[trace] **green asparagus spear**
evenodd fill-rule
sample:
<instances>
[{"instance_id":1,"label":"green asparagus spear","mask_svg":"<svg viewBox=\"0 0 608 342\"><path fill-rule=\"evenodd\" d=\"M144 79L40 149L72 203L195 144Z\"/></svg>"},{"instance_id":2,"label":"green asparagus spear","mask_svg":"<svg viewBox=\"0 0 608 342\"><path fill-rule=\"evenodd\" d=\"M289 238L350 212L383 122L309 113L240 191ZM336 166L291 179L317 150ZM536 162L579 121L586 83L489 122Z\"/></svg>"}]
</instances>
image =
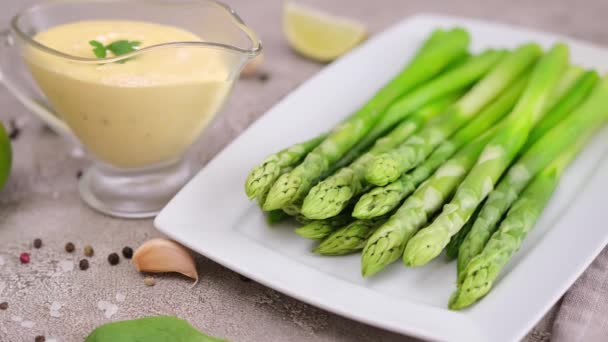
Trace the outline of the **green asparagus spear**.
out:
<instances>
[{"instance_id":1,"label":"green asparagus spear","mask_svg":"<svg viewBox=\"0 0 608 342\"><path fill-rule=\"evenodd\" d=\"M547 132L547 125L537 126L530 135L541 136L521 157L508 171L499 183L495 190L491 192L472 228L470 233L460 247L458 259L458 272L459 280L463 279L466 266L472 258L481 252L503 215L534 176L543 169L574 141L587 131L600 125L606 116L604 108L607 104L608 86L608 81L606 85L600 84L578 108L572 112L574 106L579 105L568 98L572 96L581 99L581 92L575 89L567 94L556 106L556 112L550 111L545 118L550 119L556 115L564 116L571 112L568 116ZM566 113L563 109L567 105L571 106ZM587 82L581 84L586 86Z\"/></svg>"},{"instance_id":2,"label":"green asparagus spear","mask_svg":"<svg viewBox=\"0 0 608 342\"><path fill-rule=\"evenodd\" d=\"M469 123L448 140L442 142L424 162L411 172L403 175L397 180L383 187L377 187L362 196L354 208L353 216L360 219L367 219L383 215L397 207L405 197L413 192L418 185L426 179L458 150L465 144L480 135L511 111L528 82L529 76L525 75L509 87L507 91L482 111Z\"/></svg>"},{"instance_id":3,"label":"green asparagus spear","mask_svg":"<svg viewBox=\"0 0 608 342\"><path fill-rule=\"evenodd\" d=\"M550 97L547 100L546 105L545 105L547 109L552 108L571 90L572 90L575 84L581 80L583 76L587 73L582 67L574 65L569 65L560 78L560 80L556 86ZM544 115L542 120L546 119Z\"/></svg>"},{"instance_id":4,"label":"green asparagus spear","mask_svg":"<svg viewBox=\"0 0 608 342\"><path fill-rule=\"evenodd\" d=\"M470 220L466 222L462 229L452 237L446 247L446 255L449 260L453 260L453 259L457 258L460 246L470 231L472 227L474 222L479 214L481 207L480 205L472 215Z\"/></svg>"},{"instance_id":5,"label":"green asparagus spear","mask_svg":"<svg viewBox=\"0 0 608 342\"><path fill-rule=\"evenodd\" d=\"M427 227L419 231L407 244L403 256L404 263L409 266L422 266L440 254L452 236L456 234L468 220L476 208L492 190L498 179L511 163L524 144L531 129L542 117L543 110L561 75L566 68L568 61L568 47L562 44L556 44L540 61L534 70L529 83L515 109L507 118L507 122L485 148L475 166L469 173L460 186L449 204L445 205L442 213Z\"/></svg>"},{"instance_id":6,"label":"green asparagus spear","mask_svg":"<svg viewBox=\"0 0 608 342\"><path fill-rule=\"evenodd\" d=\"M492 287L500 271L508 262L521 245L528 233L534 226L558 184L562 173L584 144L588 135L584 135L583 139L579 139L551 164L547 168L537 175L514 204L496 232L492 236L481 253L473 258L467 266L464 272L463 280L449 300L448 307L453 310L459 310L471 305L488 293ZM602 113L608 113L604 107Z\"/></svg>"},{"instance_id":7,"label":"green asparagus spear","mask_svg":"<svg viewBox=\"0 0 608 342\"><path fill-rule=\"evenodd\" d=\"M294 145L269 156L260 164L252 169L245 183L245 188L248 198L253 199L265 194L280 175L282 169L295 166L313 149L316 147L326 138L327 134L322 134L305 142Z\"/></svg>"},{"instance_id":8,"label":"green asparagus spear","mask_svg":"<svg viewBox=\"0 0 608 342\"><path fill-rule=\"evenodd\" d=\"M549 113L541 119L541 120L530 134L523 149L526 150L534 144L543 134L551 129L556 125L567 115L584 100L585 100L597 83L599 79L598 72L591 70L584 73L567 91L567 96L562 96L551 109Z\"/></svg>"},{"instance_id":9,"label":"green asparagus spear","mask_svg":"<svg viewBox=\"0 0 608 342\"><path fill-rule=\"evenodd\" d=\"M418 134L411 137L398 147L375 158L369 165L366 171L366 178L368 182L379 186L383 186L398 179L403 173L423 162L430 153L443 141L465 124L486 105L496 97L538 58L542 51L537 44L527 44L518 48L503 60L470 91L433 123L429 125Z\"/></svg>"},{"instance_id":10,"label":"green asparagus spear","mask_svg":"<svg viewBox=\"0 0 608 342\"><path fill-rule=\"evenodd\" d=\"M348 166L340 169L334 174L314 186L305 198L302 207L302 214L311 219L324 219L337 215L346 207L352 198L362 192L366 186L363 175L366 165L375 155L389 150L393 148L417 131L427 122L437 115L457 98L461 93L455 93L439 100L441 107L434 103L411 115L388 134L376 141L373 147Z\"/></svg>"},{"instance_id":11,"label":"green asparagus spear","mask_svg":"<svg viewBox=\"0 0 608 342\"><path fill-rule=\"evenodd\" d=\"M439 28L434 30L433 30L429 36L423 43L423 44L418 50L417 54L421 54L426 52L431 48L436 47L437 45L442 43L448 34L448 31L447 31L443 29Z\"/></svg>"},{"instance_id":12,"label":"green asparagus spear","mask_svg":"<svg viewBox=\"0 0 608 342\"><path fill-rule=\"evenodd\" d=\"M264 205L265 211L279 208L291 202L302 200L323 173L341 156L368 132L371 125L367 117L362 117L367 120L349 120L344 124L335 129L323 143L309 154L304 161L291 172L283 175L275 182ZM440 98L468 86L482 75L503 56L503 52L489 51L471 59L462 66L433 81L426 84L407 95L392 106L368 135L370 137L385 132L385 127L392 127L398 122L434 99ZM364 113L355 117L360 118ZM374 112L374 116L381 115Z\"/></svg>"},{"instance_id":13,"label":"green asparagus spear","mask_svg":"<svg viewBox=\"0 0 608 342\"><path fill-rule=\"evenodd\" d=\"M360 250L364 245L367 239L382 222L382 219L377 219L373 220L357 220L344 227L333 232L318 245L314 252L322 255L331 256L346 255Z\"/></svg>"},{"instance_id":14,"label":"green asparagus spear","mask_svg":"<svg viewBox=\"0 0 608 342\"><path fill-rule=\"evenodd\" d=\"M457 152L454 156L438 169L428 181L419 186L413 194L407 198L400 208L381 226L375 231L364 247L362 257L362 274L365 278L378 272L401 256L407 242L416 232L419 228L426 224L430 216L440 208L442 203L449 198L466 174L473 166L487 143L493 136L501 124L499 124L471 142Z\"/></svg>"},{"instance_id":15,"label":"green asparagus spear","mask_svg":"<svg viewBox=\"0 0 608 342\"><path fill-rule=\"evenodd\" d=\"M317 240L322 239L326 237L332 232L341 227L345 226L354 220L350 215L349 211L346 211L334 217L328 219L320 220L312 220L304 225L296 229L295 232L299 235L303 237L308 239Z\"/></svg>"}]
</instances>

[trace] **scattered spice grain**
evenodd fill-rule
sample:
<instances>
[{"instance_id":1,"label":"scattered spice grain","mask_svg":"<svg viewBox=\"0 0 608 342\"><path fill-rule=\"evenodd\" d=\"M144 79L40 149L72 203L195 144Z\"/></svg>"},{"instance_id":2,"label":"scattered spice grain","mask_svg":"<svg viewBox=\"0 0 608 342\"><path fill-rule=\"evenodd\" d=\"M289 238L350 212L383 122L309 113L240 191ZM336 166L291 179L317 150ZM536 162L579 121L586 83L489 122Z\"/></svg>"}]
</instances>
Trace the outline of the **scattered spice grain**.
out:
<instances>
[{"instance_id":1,"label":"scattered spice grain","mask_svg":"<svg viewBox=\"0 0 608 342\"><path fill-rule=\"evenodd\" d=\"M19 258L21 263L24 264L26 264L30 262L30 257L29 253L24 252L22 253L21 253Z\"/></svg>"},{"instance_id":2,"label":"scattered spice grain","mask_svg":"<svg viewBox=\"0 0 608 342\"><path fill-rule=\"evenodd\" d=\"M155 285L155 278L150 276L146 276L144 279L144 283L146 286L150 286L150 287Z\"/></svg>"},{"instance_id":3,"label":"scattered spice grain","mask_svg":"<svg viewBox=\"0 0 608 342\"><path fill-rule=\"evenodd\" d=\"M119 262L120 261L119 257L117 253L112 253L108 255L108 261L110 264L111 265L117 265Z\"/></svg>"},{"instance_id":4,"label":"scattered spice grain","mask_svg":"<svg viewBox=\"0 0 608 342\"><path fill-rule=\"evenodd\" d=\"M84 248L84 255L87 257L92 257L94 254L94 250L91 245L86 245Z\"/></svg>"},{"instance_id":5,"label":"scattered spice grain","mask_svg":"<svg viewBox=\"0 0 608 342\"><path fill-rule=\"evenodd\" d=\"M127 259L131 259L133 255L133 251L131 247L126 246L126 247L123 248L122 251L123 256Z\"/></svg>"},{"instance_id":6,"label":"scattered spice grain","mask_svg":"<svg viewBox=\"0 0 608 342\"><path fill-rule=\"evenodd\" d=\"M87 259L81 259L79 263L79 268L84 271L85 269L86 271L89 267L89 263Z\"/></svg>"}]
</instances>

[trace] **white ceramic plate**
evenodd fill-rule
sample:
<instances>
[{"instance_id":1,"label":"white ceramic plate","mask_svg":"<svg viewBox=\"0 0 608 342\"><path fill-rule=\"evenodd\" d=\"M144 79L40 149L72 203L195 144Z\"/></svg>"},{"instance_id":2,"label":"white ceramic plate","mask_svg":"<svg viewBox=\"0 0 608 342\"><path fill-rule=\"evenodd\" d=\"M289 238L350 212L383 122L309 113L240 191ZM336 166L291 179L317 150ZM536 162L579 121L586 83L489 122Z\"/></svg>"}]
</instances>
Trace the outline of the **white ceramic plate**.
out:
<instances>
[{"instance_id":1,"label":"white ceramic plate","mask_svg":"<svg viewBox=\"0 0 608 342\"><path fill-rule=\"evenodd\" d=\"M326 68L275 106L209 163L165 208L155 220L158 229L204 255L265 285L321 308L379 327L424 338L448 341L513 341L522 338L578 277L608 242L608 211L605 207L605 195L608 191L608 162L603 159L608 150L608 129L603 129L565 174L561 185L541 219L490 294L475 306L462 312L449 311L445 306L454 287L456 265L439 258L423 268L407 269L398 262L371 279L361 279L359 255L329 258L316 256L310 252L313 243L297 236L288 225L269 228L255 204L248 201L244 193L243 184L249 170L269 153L327 130L358 107L401 68L433 28L463 26L471 33L474 52L489 47L513 47L527 41L536 41L547 47L558 39L571 45L572 62L604 71L608 61L608 50L558 36L471 19L434 15L420 15L404 20Z\"/></svg>"}]
</instances>

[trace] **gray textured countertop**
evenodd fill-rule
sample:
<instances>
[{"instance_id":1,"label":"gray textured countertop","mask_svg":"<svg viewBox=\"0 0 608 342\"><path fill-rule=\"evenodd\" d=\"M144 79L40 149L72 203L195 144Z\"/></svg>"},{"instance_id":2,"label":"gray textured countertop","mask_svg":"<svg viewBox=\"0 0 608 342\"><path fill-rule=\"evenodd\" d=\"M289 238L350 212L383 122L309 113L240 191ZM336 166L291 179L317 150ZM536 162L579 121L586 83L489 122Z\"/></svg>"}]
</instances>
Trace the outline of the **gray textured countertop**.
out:
<instances>
[{"instance_id":1,"label":"gray textured countertop","mask_svg":"<svg viewBox=\"0 0 608 342\"><path fill-rule=\"evenodd\" d=\"M152 226L151 220L122 220L105 217L84 206L77 193L77 172L87 166L87 161L73 157L67 144L60 138L46 129L12 98L4 88L0 87L0 120L16 119L23 126L22 133L14 142L15 163L8 186L0 195L0 302L9 301L9 309L0 313L0 341L33 341L36 334L62 341L80 341L96 326L104 322L161 314L175 315L187 319L203 331L235 341L406 341L411 339L349 320L313 307L242 278L237 274L201 256L197 256L201 281L192 290L187 281L177 276L159 276L155 287L145 287L141 276L124 260L114 268L106 262L106 255L127 245L135 247L147 239L160 235ZM605 22L608 4L605 0L572 1L560 0L512 1L438 0L316 1L315 6L356 18L368 24L372 32L378 32L405 17L422 12L437 12L483 18L555 32L608 45L608 33ZM282 1L258 1L234 0L228 2L261 36L265 45L265 69L270 77L268 81L246 80L239 82L221 118L195 148L194 156L197 167L201 167L224 146L281 98L323 67L298 57L289 50L281 34L280 18ZM74 242L79 250L87 243L97 251L88 271L77 270L78 255L65 254L63 247L68 240ZM17 10L35 2L31 0L2 0L0 4L0 28L6 27L10 18ZM548 314L527 339L536 341L549 339L552 316ZM32 239L42 237L44 248L32 251L32 263L20 266L19 252L31 250ZM108 302L116 312L108 318L113 310L98 309L100 301Z\"/></svg>"}]
</instances>

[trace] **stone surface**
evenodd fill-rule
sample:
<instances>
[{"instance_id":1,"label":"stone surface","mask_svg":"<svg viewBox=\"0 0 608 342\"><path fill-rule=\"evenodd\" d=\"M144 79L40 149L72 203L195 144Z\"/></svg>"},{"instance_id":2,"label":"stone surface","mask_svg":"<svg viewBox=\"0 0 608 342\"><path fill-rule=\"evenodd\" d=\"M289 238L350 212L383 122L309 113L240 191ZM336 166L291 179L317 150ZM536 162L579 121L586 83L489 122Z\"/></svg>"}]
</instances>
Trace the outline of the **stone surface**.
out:
<instances>
[{"instance_id":1,"label":"stone surface","mask_svg":"<svg viewBox=\"0 0 608 342\"><path fill-rule=\"evenodd\" d=\"M150 315L176 315L188 320L203 331L235 341L412 341L416 340L349 320L308 305L240 277L235 273L201 256L196 256L201 280L193 289L188 280L178 276L159 276L155 287L144 286L143 279L123 258L117 267L107 264L106 257L111 252L119 253L123 246L135 247L149 238L160 236L149 220L120 220L103 216L83 206L77 194L77 173L87 167L87 160L74 157L68 144L30 116L6 90L0 87L0 119L6 123L11 119L18 119L24 130L14 144L15 164L7 188L0 193L0 301L9 301L9 309L0 313L0 341L33 341L38 334L59 341L81 341L95 327L106 322ZM605 15L608 11L608 2L601 0L578 1L554 0L523 1L439 0L325 1L307 1L338 14L350 16L366 23L375 34L404 17L422 12L436 12L482 18L556 32L608 46L608 31L605 27ZM258 1L234 0L229 2L263 39L265 50L264 70L270 77L265 83L254 79L239 82L222 116L195 147L193 155L197 167L201 167L230 141L280 99L323 67L299 57L290 51L281 34L281 1ZM2 0L0 7L0 28L6 28L11 15L36 0ZM549 340L552 318L550 312L527 338L534 341ZM93 246L95 254L90 260L91 268L84 272L74 266L82 257L82 249L87 243ZM23 250L31 253L31 262L25 266L19 263L18 256ZM68 255L62 247L69 241L75 242L77 252ZM39 236L43 241L42 249L32 249L32 241Z\"/></svg>"}]
</instances>

